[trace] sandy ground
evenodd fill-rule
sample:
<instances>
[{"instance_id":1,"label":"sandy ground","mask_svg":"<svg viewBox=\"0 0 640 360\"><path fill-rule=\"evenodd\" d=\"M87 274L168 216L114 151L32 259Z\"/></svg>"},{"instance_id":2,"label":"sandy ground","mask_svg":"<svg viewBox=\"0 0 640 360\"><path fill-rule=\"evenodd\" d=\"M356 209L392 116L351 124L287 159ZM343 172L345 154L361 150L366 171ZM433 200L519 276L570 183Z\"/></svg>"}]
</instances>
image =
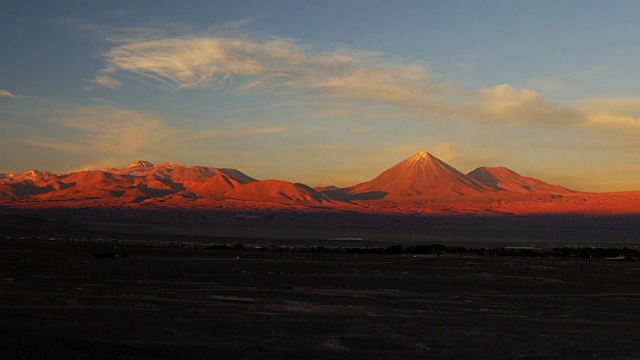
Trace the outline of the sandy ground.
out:
<instances>
[{"instance_id":1,"label":"sandy ground","mask_svg":"<svg viewBox=\"0 0 640 360\"><path fill-rule=\"evenodd\" d=\"M280 359L285 358L328 359L640 359L640 263L597 260L440 256L315 254L207 250L200 246L167 242L148 244L127 242L125 237L116 242L20 239L15 236L0 239L0 342L4 359ZM132 257L124 259L94 259L91 253L126 252Z\"/></svg>"}]
</instances>

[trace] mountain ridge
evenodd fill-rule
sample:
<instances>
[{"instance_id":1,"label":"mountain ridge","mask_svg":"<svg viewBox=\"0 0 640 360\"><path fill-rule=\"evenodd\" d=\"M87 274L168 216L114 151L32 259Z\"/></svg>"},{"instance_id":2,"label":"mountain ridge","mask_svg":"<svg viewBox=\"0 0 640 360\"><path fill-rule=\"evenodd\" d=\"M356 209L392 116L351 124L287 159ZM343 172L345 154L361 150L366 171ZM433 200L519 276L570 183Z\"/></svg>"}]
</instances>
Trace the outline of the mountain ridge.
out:
<instances>
[{"instance_id":1,"label":"mountain ridge","mask_svg":"<svg viewBox=\"0 0 640 360\"><path fill-rule=\"evenodd\" d=\"M541 196L568 194L570 190L532 178L522 176L504 167L496 168L481 167L467 174L463 173L427 152L419 152L384 171L369 181L343 188L327 187L314 189L304 184L278 180L257 180L236 169L186 165L171 163L155 165L145 160L137 160L121 169L108 169L57 174L44 171L30 170L18 175L7 175L0 179L0 199L10 200L25 199L44 202L49 201L95 200L120 199L124 202L138 203L153 199L207 199L217 201L227 200L334 206L335 203L355 203L383 201L389 202L424 201L459 201L469 199L499 199L504 197Z\"/></svg>"}]
</instances>

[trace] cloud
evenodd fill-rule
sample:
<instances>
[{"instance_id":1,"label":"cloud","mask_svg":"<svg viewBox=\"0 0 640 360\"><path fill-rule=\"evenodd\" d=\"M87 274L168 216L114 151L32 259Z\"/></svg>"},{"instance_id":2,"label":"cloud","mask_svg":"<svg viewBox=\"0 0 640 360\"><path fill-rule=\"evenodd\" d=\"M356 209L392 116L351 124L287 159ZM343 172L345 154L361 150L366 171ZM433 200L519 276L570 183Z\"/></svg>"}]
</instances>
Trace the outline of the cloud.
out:
<instances>
[{"instance_id":1,"label":"cloud","mask_svg":"<svg viewBox=\"0 0 640 360\"><path fill-rule=\"evenodd\" d=\"M548 77L536 78L529 80L532 85L543 90L552 91L566 90L571 87L571 84L579 80L595 76L609 70L609 66L605 65L600 65L589 69L580 71L575 71Z\"/></svg>"},{"instance_id":2,"label":"cloud","mask_svg":"<svg viewBox=\"0 0 640 360\"><path fill-rule=\"evenodd\" d=\"M171 136L177 134L180 130L166 126L161 119L142 113L130 110L112 107L82 107L74 110L72 114L53 120L58 124L79 132L79 142L90 148L114 154L126 154L143 152L166 141Z\"/></svg>"},{"instance_id":3,"label":"cloud","mask_svg":"<svg viewBox=\"0 0 640 360\"><path fill-rule=\"evenodd\" d=\"M580 101L577 105L584 111L587 119L582 126L618 132L630 132L635 134L640 133L640 97L630 97L626 98L606 99L588 99Z\"/></svg>"},{"instance_id":4,"label":"cloud","mask_svg":"<svg viewBox=\"0 0 640 360\"><path fill-rule=\"evenodd\" d=\"M107 166L113 166L128 162L133 158L140 158L158 154L172 148L173 138L181 133L181 129L173 128L166 125L163 119L147 114L131 110L114 107L102 106L98 107L79 107L69 110L63 115L59 115L49 122L47 134L37 134L21 140L22 144L40 148L65 152L77 159L82 158L91 158L91 163L81 167L83 169L96 168L91 164L98 163Z\"/></svg>"},{"instance_id":5,"label":"cloud","mask_svg":"<svg viewBox=\"0 0 640 360\"><path fill-rule=\"evenodd\" d=\"M562 126L571 125L576 122L580 121L581 115L573 109L567 109L552 105L536 92L529 89L518 89L510 85L504 84L493 87L480 89L473 94L473 100L467 108L471 113L465 115L470 116L475 112L477 117L484 119L512 124L532 123L547 124L553 123L555 125Z\"/></svg>"},{"instance_id":6,"label":"cloud","mask_svg":"<svg viewBox=\"0 0 640 360\"><path fill-rule=\"evenodd\" d=\"M6 90L0 89L0 97L6 97L14 99L21 99L26 97L18 95L17 95L10 92Z\"/></svg>"},{"instance_id":7,"label":"cloud","mask_svg":"<svg viewBox=\"0 0 640 360\"><path fill-rule=\"evenodd\" d=\"M357 117L364 113L363 108L374 106L392 106L406 117L431 117L499 121L512 123L533 122L543 119L567 116L567 112L550 105L535 91L504 85L476 90L465 89L454 83L443 81L419 64L410 64L377 52L344 48L331 51L314 51L313 47L290 39L272 37L262 40L245 37L219 37L212 35L137 38L117 44L103 54L105 67L97 73L93 81L97 85L114 88L122 84L119 78L133 78L170 91L179 91L184 89L229 87L240 93L280 93L323 104L326 110L319 109L317 117Z\"/></svg>"},{"instance_id":8,"label":"cloud","mask_svg":"<svg viewBox=\"0 0 640 360\"><path fill-rule=\"evenodd\" d=\"M457 158L457 153L452 143L444 143L435 147L432 151L433 155L437 157L444 162L448 162L452 161Z\"/></svg>"},{"instance_id":9,"label":"cloud","mask_svg":"<svg viewBox=\"0 0 640 360\"><path fill-rule=\"evenodd\" d=\"M291 39L272 37L258 39L247 36L219 36L210 34L192 35L166 35L173 32L152 31L149 35L142 34L114 43L113 47L102 55L106 66L96 74L93 82L98 85L114 88L123 85L120 79L133 78L170 91L199 88L215 90L224 87L234 89L240 96L247 93L288 95L294 99L288 102L292 106L302 106L309 112L307 118L392 119L407 118L431 121L467 121L481 123L505 124L511 126L537 126L550 128L615 129L621 130L639 127L640 112L634 107L602 102L603 108L597 109L592 106L599 103L593 100L571 107L554 105L534 90L503 84L477 89L469 89L455 83L444 81L420 64L405 62L377 52L346 48L327 51L320 51ZM563 74L557 79L569 79L592 76L606 70L606 65L587 70ZM554 83L555 78L547 78L548 85Z\"/></svg>"},{"instance_id":10,"label":"cloud","mask_svg":"<svg viewBox=\"0 0 640 360\"><path fill-rule=\"evenodd\" d=\"M302 45L294 40L272 37L262 41L241 37L231 38L208 36L186 36L182 37L152 38L142 40L136 39L115 46L103 54L106 65L94 78L96 85L111 86L118 83L117 77L126 75L172 91L191 88L216 87L229 85L241 93L276 88L285 93L303 90L332 97L407 103L415 103L420 95L440 89L442 85L434 81L432 76L422 66L403 64L388 58L377 52L348 49L341 49L329 52L313 52L311 46Z\"/></svg>"},{"instance_id":11,"label":"cloud","mask_svg":"<svg viewBox=\"0 0 640 360\"><path fill-rule=\"evenodd\" d=\"M113 105L117 103L116 102L111 100L95 97L91 97L90 100L94 100L93 101L105 104Z\"/></svg>"},{"instance_id":12,"label":"cloud","mask_svg":"<svg viewBox=\"0 0 640 360\"><path fill-rule=\"evenodd\" d=\"M110 89L114 89L120 87L121 83L119 80L110 77L105 75L98 75L91 81L96 85L105 87Z\"/></svg>"},{"instance_id":13,"label":"cloud","mask_svg":"<svg viewBox=\"0 0 640 360\"><path fill-rule=\"evenodd\" d=\"M272 126L270 127L248 127L239 129L227 130L219 130L201 131L182 137L180 141L187 143L206 139L235 138L251 136L275 134L287 131L287 129L282 127Z\"/></svg>"},{"instance_id":14,"label":"cloud","mask_svg":"<svg viewBox=\"0 0 640 360\"><path fill-rule=\"evenodd\" d=\"M228 136L236 137L247 136L278 133L285 132L287 129L280 127L269 127L267 128L251 128L243 130L237 131L228 132L227 135Z\"/></svg>"},{"instance_id":15,"label":"cloud","mask_svg":"<svg viewBox=\"0 0 640 360\"><path fill-rule=\"evenodd\" d=\"M112 156L107 157L96 161L89 162L77 168L69 170L69 172L89 171L92 170L110 168L114 168L122 165L122 161L117 158Z\"/></svg>"},{"instance_id":16,"label":"cloud","mask_svg":"<svg viewBox=\"0 0 640 360\"><path fill-rule=\"evenodd\" d=\"M80 153L87 148L78 143L55 139L50 137L44 136L34 136L21 141L22 144L45 149L56 150L71 153Z\"/></svg>"}]
</instances>

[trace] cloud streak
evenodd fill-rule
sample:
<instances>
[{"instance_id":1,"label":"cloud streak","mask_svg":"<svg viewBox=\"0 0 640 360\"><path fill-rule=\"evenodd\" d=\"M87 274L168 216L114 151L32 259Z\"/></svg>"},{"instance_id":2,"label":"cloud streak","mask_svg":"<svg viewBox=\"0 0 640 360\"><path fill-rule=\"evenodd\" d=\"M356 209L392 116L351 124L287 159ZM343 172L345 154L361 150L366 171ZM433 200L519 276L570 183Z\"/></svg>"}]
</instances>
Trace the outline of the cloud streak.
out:
<instances>
[{"instance_id":1,"label":"cloud streak","mask_svg":"<svg viewBox=\"0 0 640 360\"><path fill-rule=\"evenodd\" d=\"M141 157L156 153L166 147L171 137L180 134L183 130L167 126L162 119L140 112L114 107L103 106L99 107L77 107L51 120L49 126L53 125L50 132L59 135L44 134L36 135L20 140L21 144L48 150L60 151L76 157L90 158L92 163L100 163L102 167L120 165L124 162L130 161L132 156ZM90 163L80 169L96 169Z\"/></svg>"},{"instance_id":2,"label":"cloud streak","mask_svg":"<svg viewBox=\"0 0 640 360\"><path fill-rule=\"evenodd\" d=\"M532 79L529 80L534 86L549 91L554 91L565 90L570 87L570 84L578 80L592 77L603 73L609 69L609 66L601 65L586 70L570 72L558 75Z\"/></svg>"},{"instance_id":3,"label":"cloud streak","mask_svg":"<svg viewBox=\"0 0 640 360\"><path fill-rule=\"evenodd\" d=\"M76 167L73 171L119 166L136 158L152 159L164 155L169 155L180 151L194 142L213 139L264 136L286 132L286 128L275 126L249 126L231 129L220 129L207 131L195 130L168 125L168 120L151 114L112 106L87 106L68 109L48 121L49 132L39 131L28 137L17 140L22 144L49 151L59 151L75 158L86 158L90 160L82 166Z\"/></svg>"},{"instance_id":4,"label":"cloud streak","mask_svg":"<svg viewBox=\"0 0 640 360\"><path fill-rule=\"evenodd\" d=\"M146 114L134 111L112 107L82 107L74 110L72 114L54 120L57 124L78 132L80 145L114 154L127 154L144 152L162 143L168 138L180 132L180 130L166 126L162 120Z\"/></svg>"},{"instance_id":5,"label":"cloud streak","mask_svg":"<svg viewBox=\"0 0 640 360\"><path fill-rule=\"evenodd\" d=\"M20 99L27 98L24 96L17 95L13 93L12 93L9 91L2 89L0 89L0 97L5 97L13 99Z\"/></svg>"},{"instance_id":6,"label":"cloud streak","mask_svg":"<svg viewBox=\"0 0 640 360\"><path fill-rule=\"evenodd\" d=\"M196 141L225 138L236 138L252 136L276 134L285 132L288 129L281 127L272 126L270 127L249 127L240 129L230 130L222 129L218 130L202 131L183 137L180 141L184 143L188 143Z\"/></svg>"}]
</instances>

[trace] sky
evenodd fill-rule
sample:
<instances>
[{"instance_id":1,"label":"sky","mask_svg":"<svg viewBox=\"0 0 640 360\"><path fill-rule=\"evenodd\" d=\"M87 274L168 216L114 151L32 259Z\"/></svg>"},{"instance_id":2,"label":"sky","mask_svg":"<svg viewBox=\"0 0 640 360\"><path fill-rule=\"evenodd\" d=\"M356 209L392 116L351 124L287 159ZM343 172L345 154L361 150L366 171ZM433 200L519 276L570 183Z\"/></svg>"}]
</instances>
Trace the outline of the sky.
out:
<instances>
[{"instance_id":1,"label":"sky","mask_svg":"<svg viewBox=\"0 0 640 360\"><path fill-rule=\"evenodd\" d=\"M19 173L32 168L60 173L114 167L119 168L141 158L156 164L169 162L238 169L257 179L280 179L315 186L347 186L366 181L418 151L427 151L465 173L481 166L505 166L519 173L574 189L593 192L640 190L640 21L640 1L376 1L264 1L63 1L3 0L0 7L0 173Z\"/></svg>"}]
</instances>

